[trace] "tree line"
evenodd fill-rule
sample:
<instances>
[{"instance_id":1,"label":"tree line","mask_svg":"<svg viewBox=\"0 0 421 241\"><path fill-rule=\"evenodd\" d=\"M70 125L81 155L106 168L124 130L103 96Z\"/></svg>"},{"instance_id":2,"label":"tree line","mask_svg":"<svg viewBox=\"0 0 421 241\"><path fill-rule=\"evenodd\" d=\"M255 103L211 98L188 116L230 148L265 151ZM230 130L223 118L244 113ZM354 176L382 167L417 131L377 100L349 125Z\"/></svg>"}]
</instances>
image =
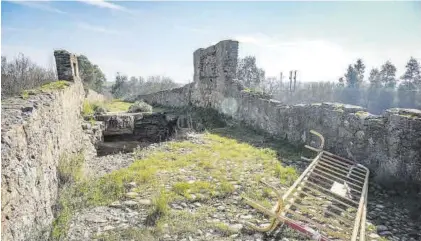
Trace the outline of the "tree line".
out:
<instances>
[{"instance_id":1,"label":"tree line","mask_svg":"<svg viewBox=\"0 0 421 241\"><path fill-rule=\"evenodd\" d=\"M150 76L145 79L144 77L140 76L136 77L136 76L127 77L129 76L119 73L117 73L115 78L115 82L107 89L115 98L124 99L132 99L139 95L152 93L173 88L181 86L179 84L174 82L174 80L168 77L164 76Z\"/></svg>"},{"instance_id":2,"label":"tree line","mask_svg":"<svg viewBox=\"0 0 421 241\"><path fill-rule=\"evenodd\" d=\"M405 72L402 76L398 77L396 75L397 68L388 60L378 68L371 69L367 79L365 79L365 73L366 67L362 59L358 59L354 64L350 64L347 68L344 76L339 78L338 82L297 82L297 86L291 89L288 83L276 77L265 77L265 71L256 65L256 58L252 56L247 56L238 60L237 75L237 79L247 88L271 94L274 98L288 104L319 102L330 101L358 105L368 108L372 113L382 113L385 109L394 107L413 108L421 108L421 88L420 63L412 56L407 63Z\"/></svg>"}]
</instances>

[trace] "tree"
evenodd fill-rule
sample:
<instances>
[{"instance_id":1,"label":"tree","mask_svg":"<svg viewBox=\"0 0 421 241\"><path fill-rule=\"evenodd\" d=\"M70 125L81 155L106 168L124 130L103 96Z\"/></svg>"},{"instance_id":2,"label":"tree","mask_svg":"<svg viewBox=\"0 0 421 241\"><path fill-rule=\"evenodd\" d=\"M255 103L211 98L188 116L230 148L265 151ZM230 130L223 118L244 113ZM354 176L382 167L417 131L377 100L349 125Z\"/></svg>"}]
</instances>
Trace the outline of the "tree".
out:
<instances>
[{"instance_id":1,"label":"tree","mask_svg":"<svg viewBox=\"0 0 421 241\"><path fill-rule=\"evenodd\" d=\"M79 73L84 85L95 90L101 93L103 85L106 80L105 76L101 70L98 65L96 65L92 64L86 56L82 55L81 55L76 58L78 59Z\"/></svg>"},{"instance_id":2,"label":"tree","mask_svg":"<svg viewBox=\"0 0 421 241\"><path fill-rule=\"evenodd\" d=\"M385 87L392 88L393 88L397 85L396 84L397 81L395 77L396 75L396 67L389 61L386 62L386 63L381 66L380 75L381 81Z\"/></svg>"},{"instance_id":3,"label":"tree","mask_svg":"<svg viewBox=\"0 0 421 241\"><path fill-rule=\"evenodd\" d=\"M268 77L263 81L261 85L262 87L263 92L270 94L273 94L280 91L280 81L275 77Z\"/></svg>"},{"instance_id":4,"label":"tree","mask_svg":"<svg viewBox=\"0 0 421 241\"><path fill-rule=\"evenodd\" d=\"M114 97L119 98L132 99L139 95L153 93L163 90L171 89L179 86L179 84L175 83L171 78L163 76L149 76L146 81L142 76L137 77L133 76L129 78L127 75L122 75L121 73L117 73L116 77L115 82L112 86L110 91Z\"/></svg>"},{"instance_id":5,"label":"tree","mask_svg":"<svg viewBox=\"0 0 421 241\"><path fill-rule=\"evenodd\" d=\"M358 74L354 67L351 65L349 65L347 71L345 75L345 80L347 84L347 87L355 88L358 87Z\"/></svg>"},{"instance_id":6,"label":"tree","mask_svg":"<svg viewBox=\"0 0 421 241\"><path fill-rule=\"evenodd\" d=\"M370 87L378 88L382 86L381 76L380 75L380 70L379 72L378 68L373 68L372 70L371 68L370 74L368 79L370 83Z\"/></svg>"},{"instance_id":7,"label":"tree","mask_svg":"<svg viewBox=\"0 0 421 241\"><path fill-rule=\"evenodd\" d=\"M2 63L1 70L1 88L2 98L18 94L20 94L22 90L26 90L35 88L47 83L57 80L56 73L54 69L45 68L40 66L33 62L23 54L19 52L19 55L10 62L4 55L1 59Z\"/></svg>"},{"instance_id":8,"label":"tree","mask_svg":"<svg viewBox=\"0 0 421 241\"><path fill-rule=\"evenodd\" d=\"M339 83L338 84L339 87L344 87L345 86L344 81L344 77L340 77L338 80Z\"/></svg>"},{"instance_id":9,"label":"tree","mask_svg":"<svg viewBox=\"0 0 421 241\"><path fill-rule=\"evenodd\" d=\"M356 73L357 77L357 83L360 84L363 82L364 78L365 66L362 60L363 59L357 59L356 63L354 65L354 69Z\"/></svg>"},{"instance_id":10,"label":"tree","mask_svg":"<svg viewBox=\"0 0 421 241\"><path fill-rule=\"evenodd\" d=\"M122 75L118 72L115 79L115 83L113 84L111 88L111 92L116 98L120 98L124 97L128 90L128 78L126 75Z\"/></svg>"},{"instance_id":11,"label":"tree","mask_svg":"<svg viewBox=\"0 0 421 241\"><path fill-rule=\"evenodd\" d=\"M401 78L403 81L402 85L401 83L403 89L410 89L412 90L418 87L419 88L421 89L421 83L420 66L419 62L414 58L412 56L406 65L406 71L402 77Z\"/></svg>"},{"instance_id":12,"label":"tree","mask_svg":"<svg viewBox=\"0 0 421 241\"><path fill-rule=\"evenodd\" d=\"M253 56L247 56L244 58L239 60L239 62L237 70L237 79L247 87L251 88L255 88L259 86L263 81L265 78L265 71L262 69L257 67L256 64L256 58Z\"/></svg>"}]
</instances>

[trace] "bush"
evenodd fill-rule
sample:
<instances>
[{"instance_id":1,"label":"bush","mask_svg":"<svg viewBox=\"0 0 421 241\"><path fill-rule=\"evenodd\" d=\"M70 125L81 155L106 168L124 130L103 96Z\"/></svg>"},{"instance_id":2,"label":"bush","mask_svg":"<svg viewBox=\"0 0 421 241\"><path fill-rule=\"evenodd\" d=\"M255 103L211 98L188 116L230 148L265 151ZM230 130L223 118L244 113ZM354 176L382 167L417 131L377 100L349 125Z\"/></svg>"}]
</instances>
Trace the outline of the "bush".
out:
<instances>
[{"instance_id":1,"label":"bush","mask_svg":"<svg viewBox=\"0 0 421 241\"><path fill-rule=\"evenodd\" d=\"M141 100L136 102L132 105L130 106L128 111L129 113L146 112L152 112L152 106L148 104Z\"/></svg>"},{"instance_id":2,"label":"bush","mask_svg":"<svg viewBox=\"0 0 421 241\"><path fill-rule=\"evenodd\" d=\"M99 114L103 114L109 111L106 108L104 103L100 102L90 102L86 100L83 103L82 114L85 116L90 116Z\"/></svg>"}]
</instances>

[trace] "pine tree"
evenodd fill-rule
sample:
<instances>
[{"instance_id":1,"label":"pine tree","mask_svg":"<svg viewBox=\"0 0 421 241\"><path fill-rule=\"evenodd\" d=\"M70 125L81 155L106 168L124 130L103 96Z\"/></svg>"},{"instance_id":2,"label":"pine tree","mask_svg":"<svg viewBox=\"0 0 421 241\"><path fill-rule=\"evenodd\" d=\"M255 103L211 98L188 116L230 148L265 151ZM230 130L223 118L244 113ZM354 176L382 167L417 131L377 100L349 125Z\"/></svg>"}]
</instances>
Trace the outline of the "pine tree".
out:
<instances>
[{"instance_id":1,"label":"pine tree","mask_svg":"<svg viewBox=\"0 0 421 241\"><path fill-rule=\"evenodd\" d=\"M371 68L370 74L368 79L371 87L378 88L382 86L380 72L377 68L373 68L372 70Z\"/></svg>"},{"instance_id":2,"label":"pine tree","mask_svg":"<svg viewBox=\"0 0 421 241\"><path fill-rule=\"evenodd\" d=\"M411 90L417 88L421 88L421 83L420 66L419 62L414 58L412 56L406 65L406 71L402 77L400 78L403 80L402 87L400 85L400 88L408 90Z\"/></svg>"},{"instance_id":3,"label":"pine tree","mask_svg":"<svg viewBox=\"0 0 421 241\"><path fill-rule=\"evenodd\" d=\"M385 87L394 88L396 85L397 81L395 75L396 77L396 67L389 61L388 61L383 65L381 67L380 73L381 81Z\"/></svg>"},{"instance_id":4,"label":"pine tree","mask_svg":"<svg viewBox=\"0 0 421 241\"><path fill-rule=\"evenodd\" d=\"M358 74L352 65L349 65L347 71L345 75L345 79L347 84L347 87L350 87L355 88L353 87L358 87Z\"/></svg>"},{"instance_id":5,"label":"pine tree","mask_svg":"<svg viewBox=\"0 0 421 241\"><path fill-rule=\"evenodd\" d=\"M357 75L357 84L359 85L363 82L364 78L365 66L362 60L363 59L358 59L356 63L354 65L354 69Z\"/></svg>"}]
</instances>

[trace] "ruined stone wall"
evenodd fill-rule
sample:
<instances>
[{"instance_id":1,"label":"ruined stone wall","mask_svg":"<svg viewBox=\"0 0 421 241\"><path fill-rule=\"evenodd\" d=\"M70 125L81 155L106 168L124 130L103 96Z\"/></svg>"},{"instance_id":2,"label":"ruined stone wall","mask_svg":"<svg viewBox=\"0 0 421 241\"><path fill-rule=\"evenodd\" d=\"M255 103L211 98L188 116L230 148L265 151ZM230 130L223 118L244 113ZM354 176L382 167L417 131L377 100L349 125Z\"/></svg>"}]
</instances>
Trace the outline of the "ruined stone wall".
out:
<instances>
[{"instance_id":1,"label":"ruined stone wall","mask_svg":"<svg viewBox=\"0 0 421 241\"><path fill-rule=\"evenodd\" d=\"M59 64L64 61L63 56L58 56L57 67L61 78L73 81L69 86L63 89L35 95L31 95L26 99L19 97L10 98L2 101L2 121L1 125L2 141L2 180L1 184L2 200L2 225L1 240L47 240L53 220L53 209L57 199L58 187L58 162L63 155L76 154L83 150L86 155L92 155L92 151L96 152L90 140L82 128L83 122L81 114L82 105L85 95L82 83L78 77L72 72L72 68L66 67L70 61L64 67Z\"/></svg>"},{"instance_id":2,"label":"ruined stone wall","mask_svg":"<svg viewBox=\"0 0 421 241\"><path fill-rule=\"evenodd\" d=\"M154 105L171 106L176 107L180 107L189 105L190 97L191 93L190 92L194 87L195 83L191 83L181 87L175 88L168 90L160 91L156 93L144 95L140 95L135 99L139 100L143 100L148 103Z\"/></svg>"},{"instance_id":3,"label":"ruined stone wall","mask_svg":"<svg viewBox=\"0 0 421 241\"><path fill-rule=\"evenodd\" d=\"M191 88L190 101L185 101L184 92L180 90L178 98L173 98L174 93L166 91L149 95L145 100L150 103L171 106L181 106L190 103L197 106L213 108L226 115L238 121L244 122L255 128L263 130L278 138L282 138L294 143L302 143L308 141L309 131L313 129L323 134L326 140L326 149L367 165L375 174L378 180L384 183L389 182L402 181L414 183L421 183L421 110L388 109L382 116L375 116L367 113L363 107L328 103L317 104L285 105L277 101L266 99L252 93L245 92L243 87L234 79L236 69L238 53L238 42L227 40L205 49L199 49L194 52L194 82Z\"/></svg>"},{"instance_id":4,"label":"ruined stone wall","mask_svg":"<svg viewBox=\"0 0 421 241\"><path fill-rule=\"evenodd\" d=\"M52 208L55 204L58 190L57 169L59 158L66 153L75 153L81 150L86 143L83 144L84 135L82 128L81 106L84 96L82 83L78 82L63 90L50 93L32 96L27 100L16 98L6 99L2 104L2 215L3 219L2 240L45 240L54 217Z\"/></svg>"},{"instance_id":5,"label":"ruined stone wall","mask_svg":"<svg viewBox=\"0 0 421 241\"><path fill-rule=\"evenodd\" d=\"M293 143L305 143L310 136L309 130L313 129L323 134L326 140L325 149L329 150L350 159L355 160L369 167L374 173L377 180L384 184L402 181L413 183L421 183L421 111L406 109L389 109L381 116L371 115L362 107L332 103L306 104L289 106L273 100L262 99L251 94L243 92L234 98L228 97L226 103L234 107L222 109L220 111L236 119L256 128L263 130L278 138L285 139Z\"/></svg>"},{"instance_id":6,"label":"ruined stone wall","mask_svg":"<svg viewBox=\"0 0 421 241\"><path fill-rule=\"evenodd\" d=\"M76 55L69 52L65 50L55 50L54 53L56 63L58 80L74 81L78 79L79 79L79 71L77 57Z\"/></svg>"}]
</instances>

